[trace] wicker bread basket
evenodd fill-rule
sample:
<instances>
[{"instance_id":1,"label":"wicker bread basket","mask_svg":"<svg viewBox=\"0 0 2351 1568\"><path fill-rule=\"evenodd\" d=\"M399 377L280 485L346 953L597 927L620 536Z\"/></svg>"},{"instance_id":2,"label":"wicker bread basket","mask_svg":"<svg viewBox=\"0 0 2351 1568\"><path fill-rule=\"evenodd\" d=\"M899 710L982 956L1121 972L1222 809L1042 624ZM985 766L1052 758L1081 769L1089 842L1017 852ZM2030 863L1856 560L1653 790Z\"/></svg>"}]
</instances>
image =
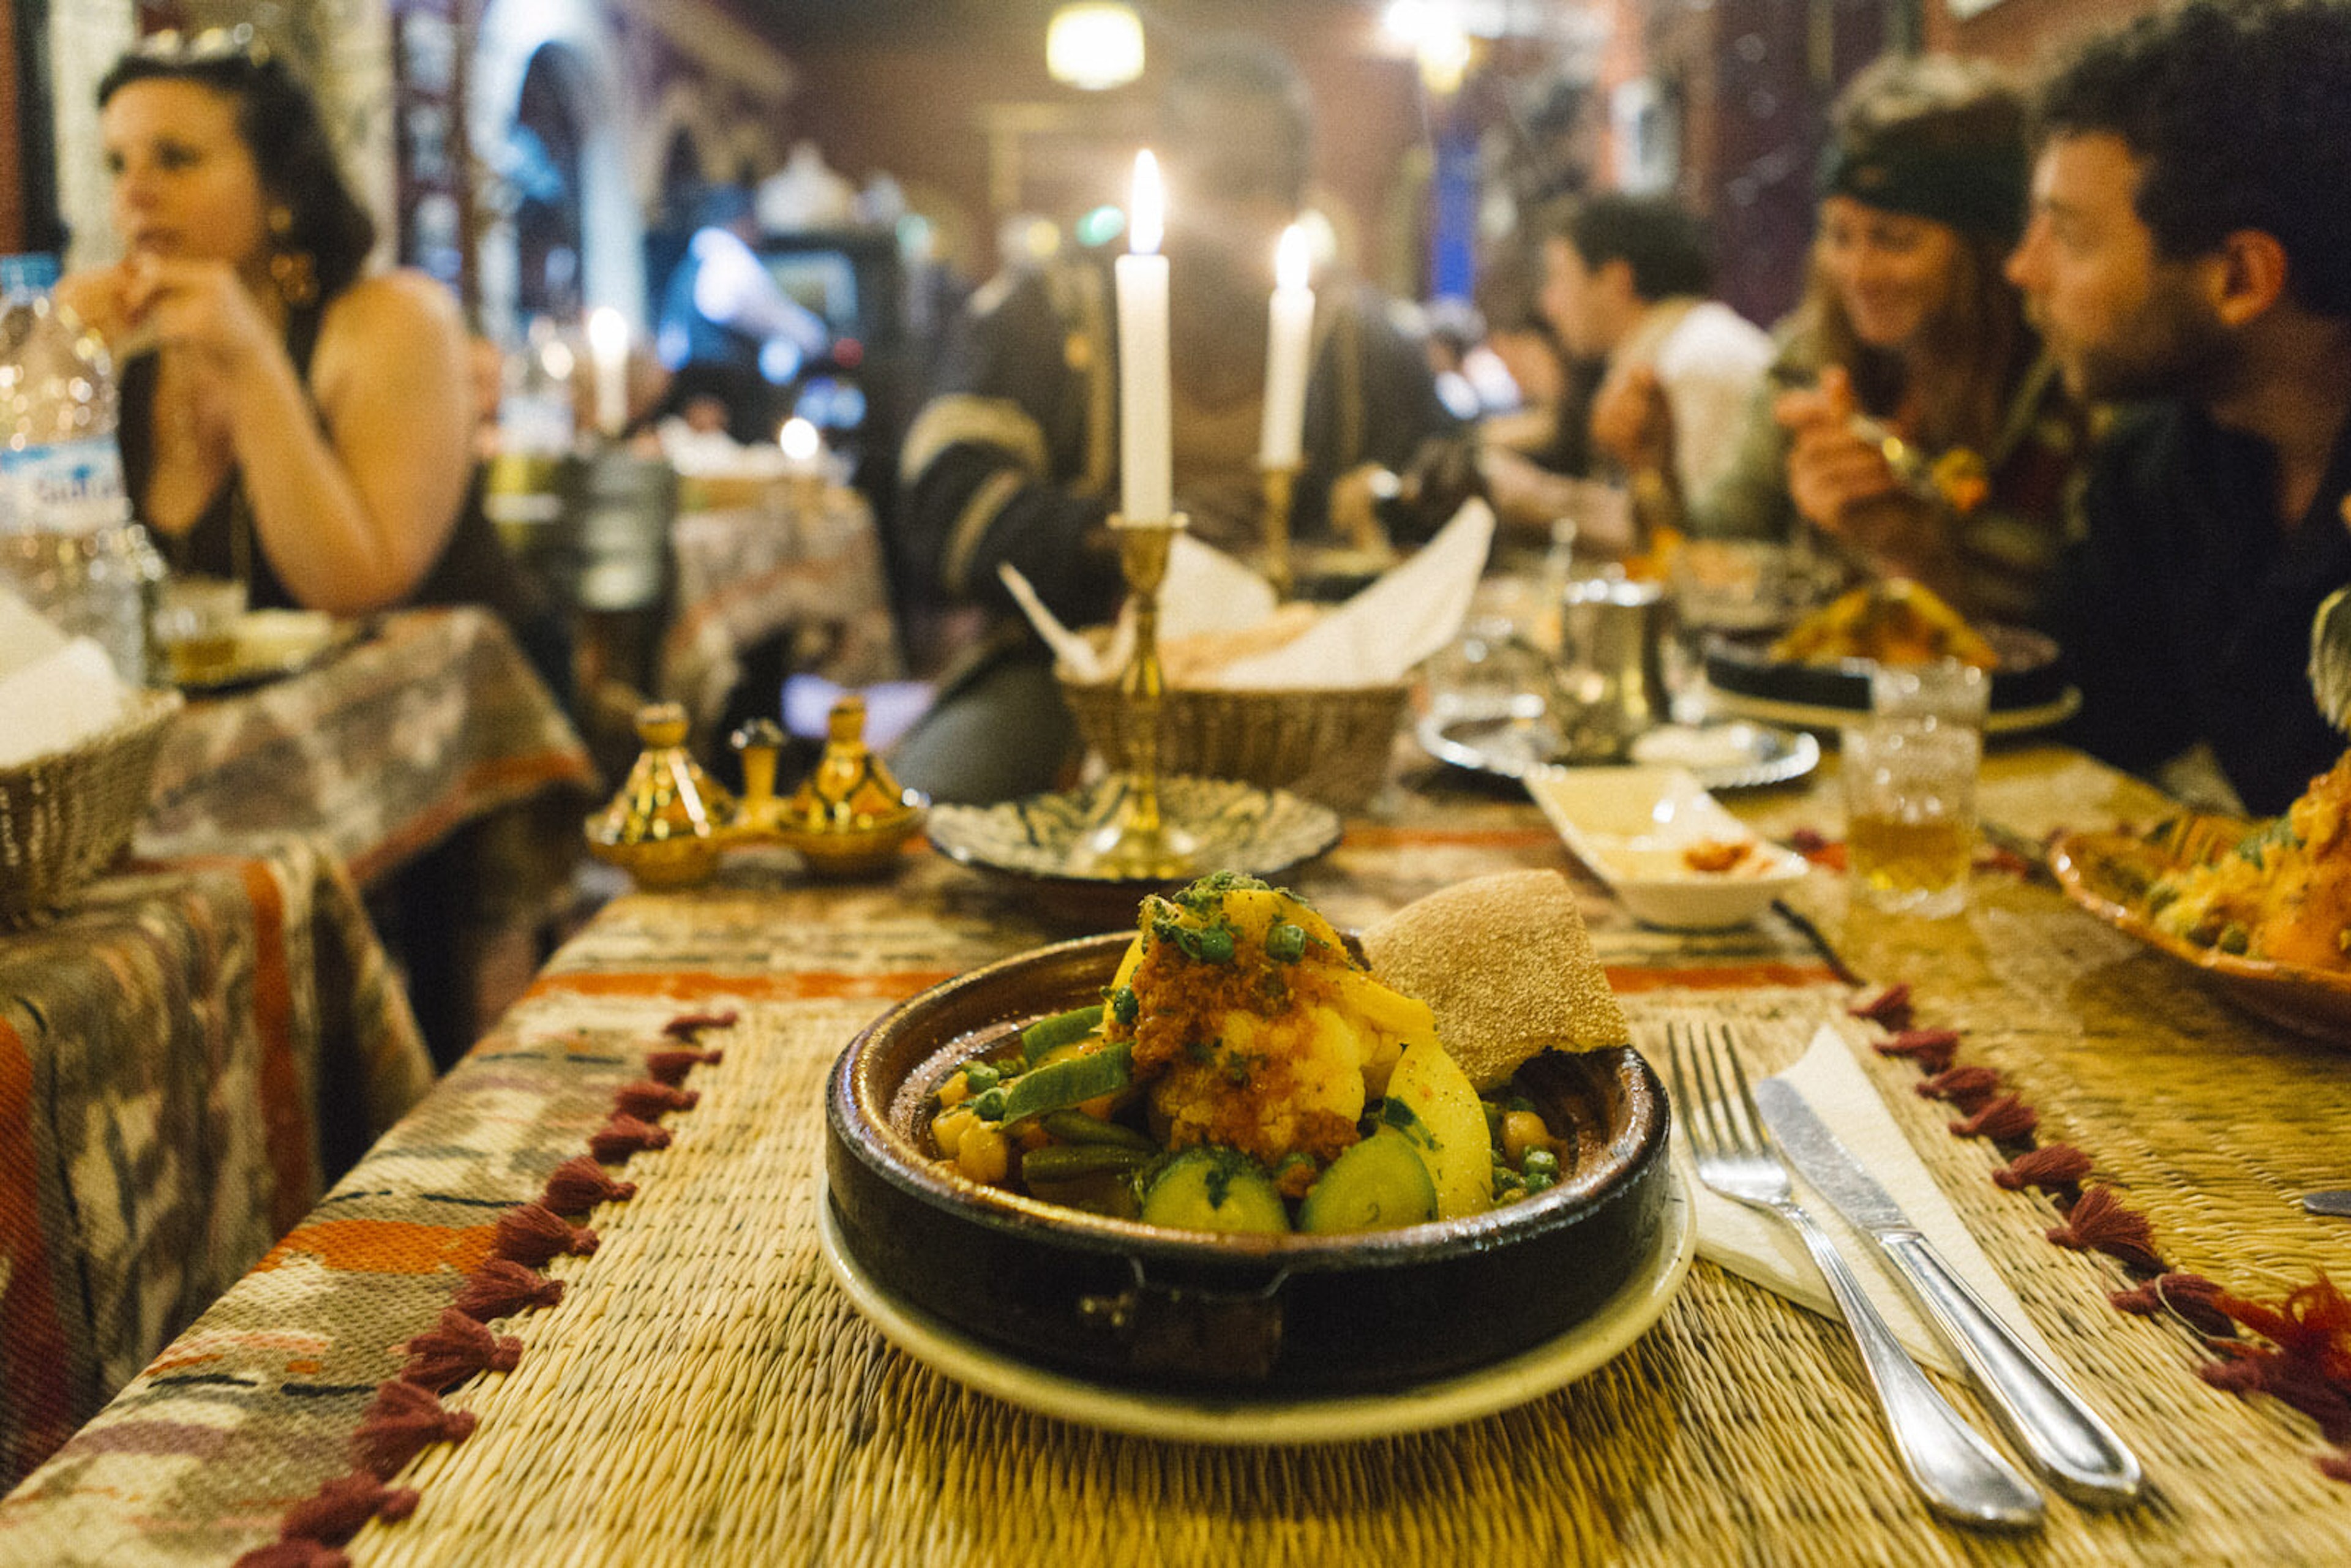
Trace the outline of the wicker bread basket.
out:
<instances>
[{"instance_id":1,"label":"wicker bread basket","mask_svg":"<svg viewBox=\"0 0 2351 1568\"><path fill-rule=\"evenodd\" d=\"M0 925L15 925L47 914L60 906L107 866L126 844L147 803L152 777L170 721L183 705L180 693L169 690L138 690L126 695L124 716L115 726L72 747L0 770Z\"/></svg>"},{"instance_id":2,"label":"wicker bread basket","mask_svg":"<svg viewBox=\"0 0 2351 1568\"><path fill-rule=\"evenodd\" d=\"M1278 789L1347 811L1366 805L1385 779L1393 741L1406 705L1409 686L1396 683L1352 688L1244 690L1171 687L1166 691L1162 715L1161 768L1167 773L1239 780ZM1079 685L1063 674L1060 685L1084 741L1113 768L1126 766L1129 715L1117 681Z\"/></svg>"}]
</instances>

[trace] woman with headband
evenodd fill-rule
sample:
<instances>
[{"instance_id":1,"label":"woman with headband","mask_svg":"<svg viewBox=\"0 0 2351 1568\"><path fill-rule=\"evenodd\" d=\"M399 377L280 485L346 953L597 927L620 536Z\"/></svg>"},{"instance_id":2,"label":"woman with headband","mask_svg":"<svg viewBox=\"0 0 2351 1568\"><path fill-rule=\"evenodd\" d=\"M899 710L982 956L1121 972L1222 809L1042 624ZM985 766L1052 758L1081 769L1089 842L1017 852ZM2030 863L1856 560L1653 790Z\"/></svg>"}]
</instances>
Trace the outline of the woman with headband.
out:
<instances>
[{"instance_id":1,"label":"woman with headband","mask_svg":"<svg viewBox=\"0 0 2351 1568\"><path fill-rule=\"evenodd\" d=\"M1987 68L1946 57L1887 59L1859 76L1838 102L1822 168L1818 220L1806 298L1782 333L1782 348L1730 469L1691 509L1695 534L1789 538L1810 528L1865 576L1909 578L1970 616L2013 622L2031 613L2061 546L2064 490L2084 437L2081 413L2044 360L2001 264L2022 228L2028 156L2022 99Z\"/></svg>"}]
</instances>

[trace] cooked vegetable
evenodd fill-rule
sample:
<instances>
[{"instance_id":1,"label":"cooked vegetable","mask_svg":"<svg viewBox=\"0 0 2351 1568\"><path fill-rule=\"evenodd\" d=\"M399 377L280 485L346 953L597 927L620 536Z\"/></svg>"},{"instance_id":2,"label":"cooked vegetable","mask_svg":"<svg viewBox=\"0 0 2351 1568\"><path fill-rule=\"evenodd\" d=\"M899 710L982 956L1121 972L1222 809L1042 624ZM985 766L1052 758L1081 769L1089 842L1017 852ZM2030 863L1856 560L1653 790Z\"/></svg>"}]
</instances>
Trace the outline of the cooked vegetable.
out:
<instances>
[{"instance_id":1,"label":"cooked vegetable","mask_svg":"<svg viewBox=\"0 0 2351 1568\"><path fill-rule=\"evenodd\" d=\"M1399 1112L1409 1112L1411 1120L1400 1128L1412 1139L1428 1169L1437 1194L1439 1217L1447 1218L1487 1211L1492 1205L1491 1147L1483 1109L1465 1072L1433 1040L1406 1046L1387 1083L1386 1112L1393 1124Z\"/></svg>"},{"instance_id":2,"label":"cooked vegetable","mask_svg":"<svg viewBox=\"0 0 2351 1568\"><path fill-rule=\"evenodd\" d=\"M1153 1151L1109 1144L1050 1144L1024 1154L1021 1163L1022 1178L1029 1183L1069 1181L1077 1177L1108 1172L1131 1172L1141 1168L1154 1157Z\"/></svg>"},{"instance_id":3,"label":"cooked vegetable","mask_svg":"<svg viewBox=\"0 0 2351 1568\"><path fill-rule=\"evenodd\" d=\"M1232 1149L1202 1145L1176 1155L1160 1171L1144 1194L1140 1217L1145 1223L1191 1229L1280 1234L1290 1231L1288 1213L1270 1176L1254 1161Z\"/></svg>"},{"instance_id":4,"label":"cooked vegetable","mask_svg":"<svg viewBox=\"0 0 2351 1568\"><path fill-rule=\"evenodd\" d=\"M1029 1025L1021 1031L1023 1060L1032 1066L1053 1050L1083 1039L1100 1029L1105 1012L1102 1005L1097 1004L1050 1016ZM974 1083L975 1092L987 1085Z\"/></svg>"},{"instance_id":5,"label":"cooked vegetable","mask_svg":"<svg viewBox=\"0 0 2351 1568\"><path fill-rule=\"evenodd\" d=\"M1437 1195L1420 1152L1410 1137L1392 1127L1384 1126L1341 1155L1309 1191L1299 1214L1300 1229L1321 1234L1388 1228L1425 1222L1438 1217Z\"/></svg>"},{"instance_id":6,"label":"cooked vegetable","mask_svg":"<svg viewBox=\"0 0 2351 1568\"><path fill-rule=\"evenodd\" d=\"M1125 1089L1133 1081L1132 1044L1122 1040L1040 1064L1013 1079L1004 1093L1001 1120L1014 1121L1084 1103Z\"/></svg>"}]
</instances>

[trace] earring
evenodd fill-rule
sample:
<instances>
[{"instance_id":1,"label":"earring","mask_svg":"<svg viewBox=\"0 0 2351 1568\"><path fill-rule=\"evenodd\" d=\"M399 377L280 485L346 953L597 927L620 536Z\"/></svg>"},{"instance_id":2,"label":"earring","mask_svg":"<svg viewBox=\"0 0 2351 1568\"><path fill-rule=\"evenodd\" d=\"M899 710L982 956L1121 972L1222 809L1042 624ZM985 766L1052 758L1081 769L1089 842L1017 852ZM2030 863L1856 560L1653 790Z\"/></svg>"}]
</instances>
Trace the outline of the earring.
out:
<instances>
[{"instance_id":1,"label":"earring","mask_svg":"<svg viewBox=\"0 0 2351 1568\"><path fill-rule=\"evenodd\" d=\"M283 204L271 205L265 217L276 248L268 265L269 274L283 303L299 309L315 302L319 294L314 256L307 251L288 247L294 222L290 209Z\"/></svg>"},{"instance_id":2,"label":"earring","mask_svg":"<svg viewBox=\"0 0 2351 1568\"><path fill-rule=\"evenodd\" d=\"M282 301L290 308L304 308L316 302L319 291L314 256L307 251L281 251L273 254L268 265L269 276Z\"/></svg>"}]
</instances>

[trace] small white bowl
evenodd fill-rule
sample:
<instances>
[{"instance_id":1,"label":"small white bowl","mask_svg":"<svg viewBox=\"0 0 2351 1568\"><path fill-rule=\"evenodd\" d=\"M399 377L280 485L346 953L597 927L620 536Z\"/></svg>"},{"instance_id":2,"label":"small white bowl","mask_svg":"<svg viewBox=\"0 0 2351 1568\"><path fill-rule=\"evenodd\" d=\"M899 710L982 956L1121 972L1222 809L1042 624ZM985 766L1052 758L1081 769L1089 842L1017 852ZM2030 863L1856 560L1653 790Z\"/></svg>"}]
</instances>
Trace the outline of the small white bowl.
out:
<instances>
[{"instance_id":1,"label":"small white bowl","mask_svg":"<svg viewBox=\"0 0 2351 1568\"><path fill-rule=\"evenodd\" d=\"M1748 923L1760 915L1783 889L1803 879L1809 867L1802 856L1764 841L1725 810L1684 769L1633 767L1563 768L1526 779L1530 793L1573 853L1609 886L1637 921L1675 930L1721 930ZM1725 871L1706 871L1693 864L1690 852L1701 845L1737 846L1745 852Z\"/></svg>"}]
</instances>

